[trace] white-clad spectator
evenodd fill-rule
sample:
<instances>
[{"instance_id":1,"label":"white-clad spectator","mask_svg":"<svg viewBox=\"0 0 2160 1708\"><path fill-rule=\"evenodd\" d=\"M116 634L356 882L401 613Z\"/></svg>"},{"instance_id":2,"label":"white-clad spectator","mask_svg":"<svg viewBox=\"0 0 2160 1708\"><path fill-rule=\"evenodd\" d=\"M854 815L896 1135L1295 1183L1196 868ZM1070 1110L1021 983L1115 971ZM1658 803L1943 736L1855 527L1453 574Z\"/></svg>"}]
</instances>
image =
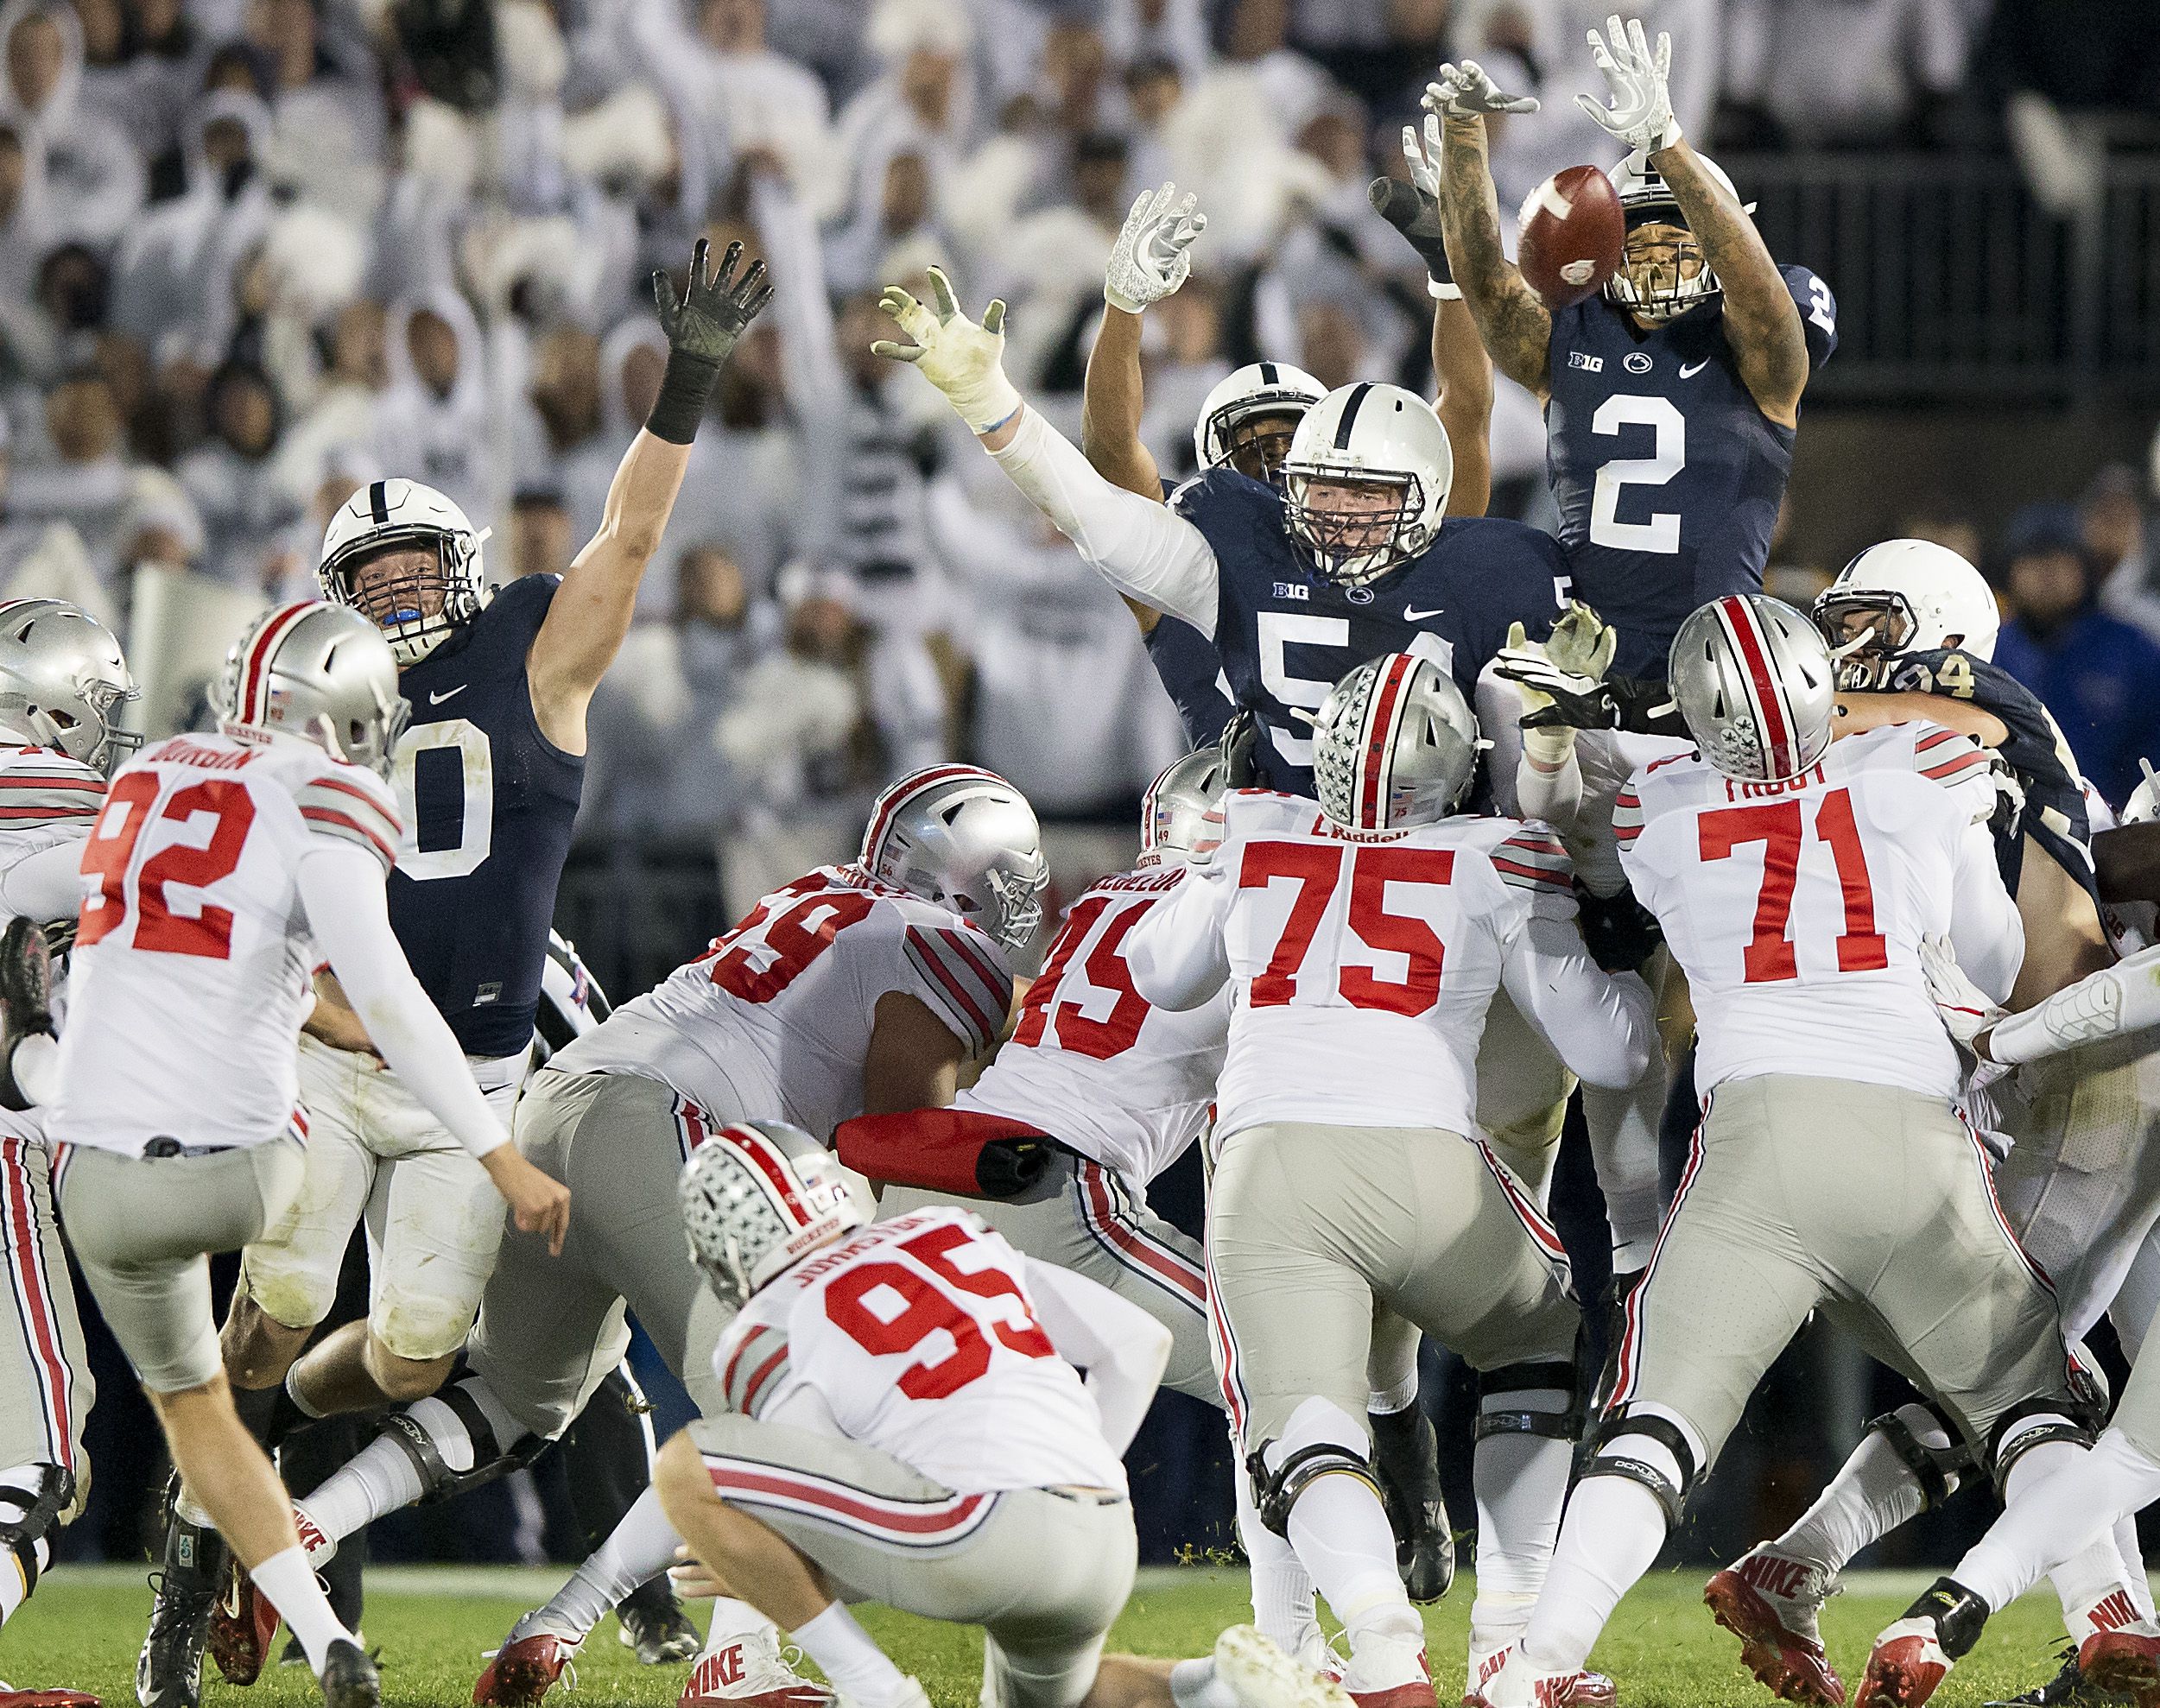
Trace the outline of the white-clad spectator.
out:
<instances>
[{"instance_id":1,"label":"white-clad spectator","mask_svg":"<svg viewBox=\"0 0 2160 1708\"><path fill-rule=\"evenodd\" d=\"M272 87L269 98L275 118L275 176L327 204L369 206L378 193L385 148L386 115L372 67L327 27L329 8L320 16L313 0L248 0L245 38L270 64ZM344 62L347 52L354 52L354 63Z\"/></svg>"},{"instance_id":2,"label":"white-clad spectator","mask_svg":"<svg viewBox=\"0 0 2160 1708\"><path fill-rule=\"evenodd\" d=\"M268 379L258 368L228 362L213 373L205 395L205 410L211 437L181 461L179 481L201 515L207 538L202 566L206 573L238 585L263 588L271 579L272 560L283 544L278 536L300 508L266 476L280 436L280 405Z\"/></svg>"},{"instance_id":3,"label":"white-clad spectator","mask_svg":"<svg viewBox=\"0 0 2160 1708\"><path fill-rule=\"evenodd\" d=\"M1206 12L1200 0L1108 0L1103 9L1102 29L1105 47L1114 64L1128 67L1149 60L1162 60L1175 66L1181 77L1190 80L1204 73L1212 59Z\"/></svg>"},{"instance_id":4,"label":"white-clad spectator","mask_svg":"<svg viewBox=\"0 0 2160 1708\"><path fill-rule=\"evenodd\" d=\"M9 338L32 293L40 261L60 240L59 225L54 213L43 170L43 151L35 132L9 123L0 123L0 338Z\"/></svg>"},{"instance_id":5,"label":"white-clad spectator","mask_svg":"<svg viewBox=\"0 0 2160 1708\"><path fill-rule=\"evenodd\" d=\"M200 90L193 71L200 56L200 33L191 27L179 0L71 0L85 36L84 101L116 123L146 161L154 161L179 144L181 125Z\"/></svg>"},{"instance_id":6,"label":"white-clad spectator","mask_svg":"<svg viewBox=\"0 0 2160 1708\"><path fill-rule=\"evenodd\" d=\"M106 573L124 509L131 496L136 467L125 451L123 418L110 383L95 370L79 369L67 374L46 393L43 411L44 436L51 456L35 465L19 462L12 475L10 508L27 518L67 521L80 536L91 559Z\"/></svg>"},{"instance_id":7,"label":"white-clad spectator","mask_svg":"<svg viewBox=\"0 0 2160 1708\"><path fill-rule=\"evenodd\" d=\"M1958 0L1731 0L1727 13L1727 92L1733 99L1762 109L1792 142L1809 146L1865 147L1897 140L1923 99L1951 94L1963 78L1970 44L1967 22Z\"/></svg>"},{"instance_id":8,"label":"white-clad spectator","mask_svg":"<svg viewBox=\"0 0 2160 1708\"><path fill-rule=\"evenodd\" d=\"M116 534L114 587L124 587L136 569L151 566L185 571L200 566L208 548L208 537L202 515L181 481L159 469L144 468L136 471L128 500L120 511Z\"/></svg>"},{"instance_id":9,"label":"white-clad spectator","mask_svg":"<svg viewBox=\"0 0 2160 1708\"><path fill-rule=\"evenodd\" d=\"M974 139L977 102L967 65L972 35L966 12L941 0L877 0L866 28L866 41L883 69L841 111L837 125L839 153L852 176L846 193L851 206L875 195L883 186L884 164L894 154L912 150L928 161L934 176L964 156Z\"/></svg>"},{"instance_id":10,"label":"white-clad spectator","mask_svg":"<svg viewBox=\"0 0 2160 1708\"><path fill-rule=\"evenodd\" d=\"M513 480L519 491L553 484L580 540L591 538L600 522L607 488L620 458L620 448L606 438L603 427L600 340L582 328L566 322L554 325L533 342L529 375L513 440Z\"/></svg>"},{"instance_id":11,"label":"white-clad spectator","mask_svg":"<svg viewBox=\"0 0 2160 1708\"><path fill-rule=\"evenodd\" d=\"M146 174L139 150L119 125L82 98L83 48L80 22L66 0L9 0L0 12L0 119L37 144L54 218L62 234L100 247L111 244L143 203Z\"/></svg>"},{"instance_id":12,"label":"white-clad spectator","mask_svg":"<svg viewBox=\"0 0 2160 1708\"><path fill-rule=\"evenodd\" d=\"M906 149L888 157L877 196L861 206L826 244L828 288L843 296L880 286L888 270L887 258L904 246L927 246L932 255L947 256L953 247L937 221L929 161L919 152Z\"/></svg>"},{"instance_id":13,"label":"white-clad spectator","mask_svg":"<svg viewBox=\"0 0 2160 1708\"><path fill-rule=\"evenodd\" d=\"M354 466L358 460L376 468L377 414L390 380L385 346L385 313L380 304L363 298L340 309L331 324L328 364L306 414L286 432L266 477L289 504L307 505L333 468Z\"/></svg>"},{"instance_id":14,"label":"white-clad spectator","mask_svg":"<svg viewBox=\"0 0 2160 1708\"><path fill-rule=\"evenodd\" d=\"M468 303L454 290L440 289L393 305L385 324L383 346L389 384L375 408L374 438L377 460L443 490L481 525L497 509L499 473L495 455L497 424L490 408L480 331Z\"/></svg>"}]
</instances>

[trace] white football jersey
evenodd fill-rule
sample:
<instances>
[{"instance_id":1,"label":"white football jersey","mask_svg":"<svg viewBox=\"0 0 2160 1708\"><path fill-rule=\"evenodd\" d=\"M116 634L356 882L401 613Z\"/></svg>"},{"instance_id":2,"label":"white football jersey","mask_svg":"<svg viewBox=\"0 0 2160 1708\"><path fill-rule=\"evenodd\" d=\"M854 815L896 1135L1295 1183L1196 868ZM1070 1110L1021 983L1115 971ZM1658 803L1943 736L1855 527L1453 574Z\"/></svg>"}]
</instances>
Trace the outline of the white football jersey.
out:
<instances>
[{"instance_id":1,"label":"white football jersey","mask_svg":"<svg viewBox=\"0 0 2160 1708\"><path fill-rule=\"evenodd\" d=\"M1610 979L1591 963L1573 924L1576 911L1568 856L1546 827L1500 818L1454 817L1428 826L1375 834L1335 826L1308 799L1245 790L1225 799L1223 844L1172 900L1126 938L1126 954L1143 992L1166 999L1207 984L1200 973L1212 952L1233 994L1227 1054L1217 1091L1217 1131L1226 1136L1264 1122L1443 1129L1467 1136L1476 1131L1476 1059L1488 1007L1504 979L1526 1018L1584 1076L1630 1084L1647 1058L1650 999L1639 979Z\"/></svg>"},{"instance_id":2,"label":"white football jersey","mask_svg":"<svg viewBox=\"0 0 2160 1708\"><path fill-rule=\"evenodd\" d=\"M809 1427L827 1423L849 1439L878 1449L956 1492L1066 1485L1126 1490L1123 1464L1105 1439L1093 1401L1038 1322L1025 1283L1027 1262L1005 1240L958 1207L935 1205L866 1228L835 1246L808 1256L759 1291L730 1325L714 1352L714 1366L732 1410Z\"/></svg>"},{"instance_id":3,"label":"white football jersey","mask_svg":"<svg viewBox=\"0 0 2160 1708\"><path fill-rule=\"evenodd\" d=\"M0 873L10 870L23 858L59 844L83 840L104 802L107 784L102 774L54 749L0 745Z\"/></svg>"},{"instance_id":4,"label":"white football jersey","mask_svg":"<svg viewBox=\"0 0 2160 1708\"><path fill-rule=\"evenodd\" d=\"M1625 866L1637 896L1657 915L1670 950L1686 972L1698 1022L1697 1089L1705 1092L1726 1079L1777 1073L1880 1083L1955 1099L1961 1085L1957 1056L1929 994L1917 955L1922 938L1952 933L1969 974L1986 984L1967 939L2017 950L2005 958L2013 976L2022 952L2022 926L2000 881L1985 824L1996 805L1990 754L1967 737L1928 723L1893 724L1834 742L1816 765L1799 778L1770 784L1729 778L1692 751L1646 766L1620 794L1614 817Z\"/></svg>"},{"instance_id":5,"label":"white football jersey","mask_svg":"<svg viewBox=\"0 0 2160 1708\"><path fill-rule=\"evenodd\" d=\"M893 991L918 997L973 1054L987 1050L1004 1030L1013 979L999 946L957 914L846 866L819 869L762 900L739 924L652 990L617 1009L608 1020L554 1055L549 1066L567 1073L630 1072L655 1079L721 1119L783 1120L823 1139L863 1108L863 1069L880 996Z\"/></svg>"},{"instance_id":6,"label":"white football jersey","mask_svg":"<svg viewBox=\"0 0 2160 1708\"><path fill-rule=\"evenodd\" d=\"M1180 1012L1151 1006L1135 989L1121 949L1125 936L1186 880L1188 869L1179 863L1111 876L1086 891L1071 908L1024 1001L1013 1034L973 1086L960 1092L955 1106L1029 1123L1143 1188L1185 1151L1204 1128L1224 1058L1230 1004L1227 990L1198 1009Z\"/></svg>"},{"instance_id":7,"label":"white football jersey","mask_svg":"<svg viewBox=\"0 0 2160 1708\"><path fill-rule=\"evenodd\" d=\"M71 1003L60 1057L60 1094L48 1125L52 1139L139 1154L146 1141L168 1136L187 1146L241 1146L271 1142L299 1124L295 1041L312 1003L311 975L317 960L295 879L301 856L322 842L364 848L390 870L402 829L389 785L372 773L297 743L247 743L214 734L175 737L142 753L115 775L83 852L84 898L71 965Z\"/></svg>"}]
</instances>

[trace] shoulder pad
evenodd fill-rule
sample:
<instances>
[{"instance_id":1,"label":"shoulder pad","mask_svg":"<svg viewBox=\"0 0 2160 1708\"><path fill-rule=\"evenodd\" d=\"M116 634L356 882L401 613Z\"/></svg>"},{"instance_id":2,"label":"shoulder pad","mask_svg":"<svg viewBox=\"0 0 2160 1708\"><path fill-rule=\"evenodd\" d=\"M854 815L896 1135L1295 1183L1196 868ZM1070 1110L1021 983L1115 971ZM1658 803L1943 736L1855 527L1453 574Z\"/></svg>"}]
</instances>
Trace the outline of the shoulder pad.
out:
<instances>
[{"instance_id":1,"label":"shoulder pad","mask_svg":"<svg viewBox=\"0 0 2160 1708\"><path fill-rule=\"evenodd\" d=\"M381 858L386 870L394 865L403 828L388 788L371 772L348 766L318 773L298 782L294 789L295 803L311 833L361 846Z\"/></svg>"}]
</instances>

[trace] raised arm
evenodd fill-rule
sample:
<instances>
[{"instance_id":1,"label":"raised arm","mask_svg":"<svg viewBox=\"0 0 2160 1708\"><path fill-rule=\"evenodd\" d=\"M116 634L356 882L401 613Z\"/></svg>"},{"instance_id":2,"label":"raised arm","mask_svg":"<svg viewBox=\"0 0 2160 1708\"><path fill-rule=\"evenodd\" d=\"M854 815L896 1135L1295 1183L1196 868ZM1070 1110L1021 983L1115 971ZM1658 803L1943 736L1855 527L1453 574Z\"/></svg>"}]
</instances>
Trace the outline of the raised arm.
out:
<instances>
[{"instance_id":1,"label":"raised arm","mask_svg":"<svg viewBox=\"0 0 2160 1708\"><path fill-rule=\"evenodd\" d=\"M881 304L913 343L877 342L874 353L913 364L946 397L1016 484L1109 582L1130 599L1179 617L1211 636L1216 624L1218 572L1213 553L1197 528L1162 504L1107 482L1075 447L1023 402L1002 370L1004 303L993 300L979 325L965 317L944 272L930 269L934 312L896 286L886 288Z\"/></svg>"},{"instance_id":2,"label":"raised arm","mask_svg":"<svg viewBox=\"0 0 2160 1708\"><path fill-rule=\"evenodd\" d=\"M1783 426L1793 427L1810 367L1802 317L1772 257L1749 216L1683 139L1672 110L1668 85L1671 37L1662 32L1653 52L1640 21L1609 18L1606 34L1587 33L1593 57L1610 87L1610 106L1579 95L1578 104L1608 133L1646 156L1671 188L1721 288L1725 331L1743 380L1764 414Z\"/></svg>"},{"instance_id":3,"label":"raised arm","mask_svg":"<svg viewBox=\"0 0 2160 1708\"><path fill-rule=\"evenodd\" d=\"M1189 246L1207 225L1190 193L1179 200L1174 185L1166 181L1158 190L1141 193L1130 212L1105 269L1104 320L1088 362L1083 399L1082 448L1091 465L1114 484L1153 501L1161 501L1160 472L1139 434L1143 403L1140 316L1149 306L1174 293L1190 274Z\"/></svg>"},{"instance_id":4,"label":"raised arm","mask_svg":"<svg viewBox=\"0 0 2160 1708\"><path fill-rule=\"evenodd\" d=\"M1446 251L1454 281L1462 291L1485 348L1500 370L1543 400L1549 389L1549 312L1504 252L1497 196L1489 169L1485 113L1535 110L1534 100L1504 96L1474 61L1441 66L1441 77L1426 91L1425 154L1440 161L1441 200Z\"/></svg>"},{"instance_id":5,"label":"raised arm","mask_svg":"<svg viewBox=\"0 0 2160 1708\"><path fill-rule=\"evenodd\" d=\"M654 275L655 293L670 348L665 376L649 420L629 448L608 492L599 530L580 552L566 573L528 655L527 670L535 712L543 733L557 747L574 754L586 749L586 708L628 631L642 575L660 543L687 465L689 449L720 368L748 324L771 297L762 262L754 262L738 281L732 276L741 246L731 244L716 275L707 276L706 241L695 245L686 292L678 300L664 273Z\"/></svg>"}]
</instances>

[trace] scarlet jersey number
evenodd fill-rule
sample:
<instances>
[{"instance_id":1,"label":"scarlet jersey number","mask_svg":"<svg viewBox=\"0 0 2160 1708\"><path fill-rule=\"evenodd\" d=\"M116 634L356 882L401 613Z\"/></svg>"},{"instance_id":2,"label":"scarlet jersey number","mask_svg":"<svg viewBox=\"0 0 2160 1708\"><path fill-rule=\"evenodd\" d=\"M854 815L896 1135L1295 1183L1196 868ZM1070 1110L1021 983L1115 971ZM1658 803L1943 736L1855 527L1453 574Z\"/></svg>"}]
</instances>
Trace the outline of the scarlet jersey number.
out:
<instances>
[{"instance_id":1,"label":"scarlet jersey number","mask_svg":"<svg viewBox=\"0 0 2160 1708\"><path fill-rule=\"evenodd\" d=\"M1788 933L1804 831L1802 802L1789 800L1705 812L1699 819L1699 856L1704 861L1730 857L1739 847L1758 842L1764 845L1764 870L1751 939L1743 951L1744 983L1783 982L1799 977L1795 949ZM1845 930L1834 939L1840 971L1881 971L1888 966L1886 939L1876 930L1872 882L1848 789L1840 788L1827 793L1815 809L1815 834L1829 848L1842 891Z\"/></svg>"},{"instance_id":2,"label":"scarlet jersey number","mask_svg":"<svg viewBox=\"0 0 2160 1708\"><path fill-rule=\"evenodd\" d=\"M228 779L210 779L180 788L155 817L161 821L179 821L193 834L203 816L212 819L205 844L171 842L144 862L132 885L138 908L134 948L224 960L231 957L231 911L200 900L193 915L171 912L165 891L168 882L201 890L235 871L255 816L255 804L245 785ZM125 921L129 909L127 874L141 835L149 822L162 782L155 772L125 774L113 784L83 851L81 870L99 880L99 890L84 901L79 920L78 944L85 946L98 942Z\"/></svg>"},{"instance_id":3,"label":"scarlet jersey number","mask_svg":"<svg viewBox=\"0 0 2160 1708\"><path fill-rule=\"evenodd\" d=\"M1036 1047L1053 1031L1059 1047L1096 1060L1111 1060L1134 1047L1150 1005L1136 990L1120 948L1124 938L1145 914L1152 898L1136 897L1105 919L1114 898L1095 895L1077 904L1062 927L1042 971L1024 1000L1012 1042L1023 1047ZM1114 995L1109 1013L1099 1020L1090 1015L1066 986L1068 971L1084 945L1088 951L1080 963L1086 986Z\"/></svg>"},{"instance_id":4,"label":"scarlet jersey number","mask_svg":"<svg viewBox=\"0 0 2160 1708\"><path fill-rule=\"evenodd\" d=\"M950 1337L953 1349L941 1358L916 1362L903 1373L896 1385L909 1399L933 1400L948 1396L986 1373L992 1351L982 1331L985 1325L1004 1347L1026 1357L1052 1357L1055 1349L1031 1314L1015 1276L995 1266L965 1272L953 1262L953 1251L975 1243L963 1227L940 1226L901 1243L898 1248L935 1273L943 1286L897 1262L872 1261L851 1268L827 1286L823 1306L827 1318L868 1352L882 1356L912 1351L941 1328ZM947 1287L978 1300L1010 1299L1013 1307L1002 1318L991 1317L947 1290ZM882 1287L898 1297L903 1308L888 1315L874 1306L868 1297Z\"/></svg>"},{"instance_id":5,"label":"scarlet jersey number","mask_svg":"<svg viewBox=\"0 0 2160 1708\"><path fill-rule=\"evenodd\" d=\"M1240 889L1264 888L1276 880L1293 879L1299 889L1266 969L1251 979L1248 1001L1255 1008L1289 1004L1297 993L1299 972L1346 869L1351 880L1347 921L1352 933L1369 949L1403 955L1408 969L1401 980L1384 979L1370 966L1345 966L1338 974L1337 990L1353 1008L1386 1010L1415 1018L1435 1005L1445 959L1444 946L1426 920L1387 910L1388 885L1447 885L1453 878L1454 851L1399 846L1334 847L1317 843L1257 843L1247 845L1238 878Z\"/></svg>"},{"instance_id":6,"label":"scarlet jersey number","mask_svg":"<svg viewBox=\"0 0 2160 1708\"><path fill-rule=\"evenodd\" d=\"M776 997L829 947L839 932L869 915L875 905L874 897L854 890L827 889L822 877L807 889L798 883L780 893L801 898L776 912L770 901L762 903L733 930L716 940L708 952L711 982L744 1002L763 1004Z\"/></svg>"}]
</instances>

